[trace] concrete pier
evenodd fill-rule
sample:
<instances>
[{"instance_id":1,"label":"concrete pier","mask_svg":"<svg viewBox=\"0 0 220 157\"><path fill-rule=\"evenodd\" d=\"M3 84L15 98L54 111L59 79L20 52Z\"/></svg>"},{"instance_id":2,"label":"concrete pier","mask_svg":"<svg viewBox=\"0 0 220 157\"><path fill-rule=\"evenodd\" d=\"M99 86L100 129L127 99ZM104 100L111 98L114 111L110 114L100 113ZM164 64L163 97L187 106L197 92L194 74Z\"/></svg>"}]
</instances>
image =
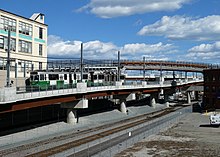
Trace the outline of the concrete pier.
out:
<instances>
[{"instance_id":1,"label":"concrete pier","mask_svg":"<svg viewBox=\"0 0 220 157\"><path fill-rule=\"evenodd\" d=\"M68 109L67 112L67 123L70 124L76 124L77 122L77 114L76 110L72 109Z\"/></svg>"},{"instance_id":2,"label":"concrete pier","mask_svg":"<svg viewBox=\"0 0 220 157\"><path fill-rule=\"evenodd\" d=\"M125 103L123 101L120 105L120 111L123 113L127 113L127 109Z\"/></svg>"}]
</instances>

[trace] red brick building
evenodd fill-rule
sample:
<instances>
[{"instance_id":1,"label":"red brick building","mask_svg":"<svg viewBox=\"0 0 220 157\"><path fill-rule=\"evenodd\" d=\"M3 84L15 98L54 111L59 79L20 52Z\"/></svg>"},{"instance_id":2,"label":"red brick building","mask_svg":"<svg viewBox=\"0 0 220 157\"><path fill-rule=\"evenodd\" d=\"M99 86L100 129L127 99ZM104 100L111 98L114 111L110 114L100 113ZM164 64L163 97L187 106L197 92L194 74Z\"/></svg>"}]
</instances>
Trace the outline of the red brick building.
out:
<instances>
[{"instance_id":1,"label":"red brick building","mask_svg":"<svg viewBox=\"0 0 220 157\"><path fill-rule=\"evenodd\" d=\"M204 109L211 110L220 109L220 69L207 69L209 70L204 70Z\"/></svg>"}]
</instances>

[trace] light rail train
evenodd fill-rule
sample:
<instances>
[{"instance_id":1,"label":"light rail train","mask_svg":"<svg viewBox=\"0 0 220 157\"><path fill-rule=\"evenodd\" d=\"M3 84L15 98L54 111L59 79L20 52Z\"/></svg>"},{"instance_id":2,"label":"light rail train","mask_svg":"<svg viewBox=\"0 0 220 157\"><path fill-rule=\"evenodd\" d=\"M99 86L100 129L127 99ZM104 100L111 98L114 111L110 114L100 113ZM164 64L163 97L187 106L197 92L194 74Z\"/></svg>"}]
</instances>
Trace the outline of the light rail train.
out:
<instances>
[{"instance_id":1,"label":"light rail train","mask_svg":"<svg viewBox=\"0 0 220 157\"><path fill-rule=\"evenodd\" d=\"M30 72L30 78L27 79L25 83L27 88L43 90L51 89L61 89L65 88L76 87L76 83L81 82L81 76L80 72L76 72L56 71L32 71L34 72ZM94 71L90 72L84 72L82 76L82 82L86 82L88 87L95 86L113 85L116 80L117 80L117 76L116 72L112 71ZM123 82L125 77L124 75L121 75L120 78Z\"/></svg>"}]
</instances>

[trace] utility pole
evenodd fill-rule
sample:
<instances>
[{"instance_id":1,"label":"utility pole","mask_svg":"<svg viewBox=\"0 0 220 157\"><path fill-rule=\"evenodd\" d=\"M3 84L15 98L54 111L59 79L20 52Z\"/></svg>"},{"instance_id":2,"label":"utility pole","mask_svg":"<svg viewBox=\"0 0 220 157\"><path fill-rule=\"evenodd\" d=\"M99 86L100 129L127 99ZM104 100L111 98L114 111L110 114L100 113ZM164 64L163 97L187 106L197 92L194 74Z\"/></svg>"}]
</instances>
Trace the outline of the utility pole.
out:
<instances>
[{"instance_id":1,"label":"utility pole","mask_svg":"<svg viewBox=\"0 0 220 157\"><path fill-rule=\"evenodd\" d=\"M8 39L7 46L8 44L7 53L7 62L6 67L7 71L6 86L6 87L10 87L10 46L11 32L10 27L7 28L9 28L8 31Z\"/></svg>"},{"instance_id":2,"label":"utility pole","mask_svg":"<svg viewBox=\"0 0 220 157\"><path fill-rule=\"evenodd\" d=\"M117 81L120 81L120 51L118 51L118 77Z\"/></svg>"},{"instance_id":3,"label":"utility pole","mask_svg":"<svg viewBox=\"0 0 220 157\"><path fill-rule=\"evenodd\" d=\"M143 57L143 76L145 82L145 57Z\"/></svg>"},{"instance_id":4,"label":"utility pole","mask_svg":"<svg viewBox=\"0 0 220 157\"><path fill-rule=\"evenodd\" d=\"M81 43L81 52L80 65L81 78L81 82L82 82L83 76L83 43Z\"/></svg>"}]
</instances>

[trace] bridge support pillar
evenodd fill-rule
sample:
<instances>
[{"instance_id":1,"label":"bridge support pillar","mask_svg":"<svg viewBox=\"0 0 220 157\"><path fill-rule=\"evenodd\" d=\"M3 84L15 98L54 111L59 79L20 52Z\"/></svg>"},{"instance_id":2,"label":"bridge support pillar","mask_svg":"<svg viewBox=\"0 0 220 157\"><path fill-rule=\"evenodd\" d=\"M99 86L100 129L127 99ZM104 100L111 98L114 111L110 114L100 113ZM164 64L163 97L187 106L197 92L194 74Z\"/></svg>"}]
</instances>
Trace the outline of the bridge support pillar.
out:
<instances>
[{"instance_id":1,"label":"bridge support pillar","mask_svg":"<svg viewBox=\"0 0 220 157\"><path fill-rule=\"evenodd\" d=\"M82 100L78 100L71 102L62 103L61 106L63 108L67 108L67 123L70 124L74 124L78 123L79 118L77 114L77 109L89 108L88 107L88 99L80 99Z\"/></svg>"},{"instance_id":2,"label":"bridge support pillar","mask_svg":"<svg viewBox=\"0 0 220 157\"><path fill-rule=\"evenodd\" d=\"M150 94L150 106L152 107L156 107L156 103L158 100L158 93L154 93Z\"/></svg>"},{"instance_id":3,"label":"bridge support pillar","mask_svg":"<svg viewBox=\"0 0 220 157\"><path fill-rule=\"evenodd\" d=\"M77 111L73 109L67 109L67 123L70 124L76 124L78 120L77 119L78 115L77 117Z\"/></svg>"},{"instance_id":4,"label":"bridge support pillar","mask_svg":"<svg viewBox=\"0 0 220 157\"><path fill-rule=\"evenodd\" d=\"M169 105L169 102L164 103L166 104L166 107L169 107L170 103Z\"/></svg>"},{"instance_id":5,"label":"bridge support pillar","mask_svg":"<svg viewBox=\"0 0 220 157\"><path fill-rule=\"evenodd\" d=\"M127 109L124 101L120 104L120 110L121 112L126 114L127 113Z\"/></svg>"},{"instance_id":6,"label":"bridge support pillar","mask_svg":"<svg viewBox=\"0 0 220 157\"><path fill-rule=\"evenodd\" d=\"M191 104L191 97L190 92L187 92L187 100L188 104Z\"/></svg>"},{"instance_id":7,"label":"bridge support pillar","mask_svg":"<svg viewBox=\"0 0 220 157\"><path fill-rule=\"evenodd\" d=\"M155 108L156 107L156 103L155 98L151 98L150 102L150 106Z\"/></svg>"}]
</instances>

